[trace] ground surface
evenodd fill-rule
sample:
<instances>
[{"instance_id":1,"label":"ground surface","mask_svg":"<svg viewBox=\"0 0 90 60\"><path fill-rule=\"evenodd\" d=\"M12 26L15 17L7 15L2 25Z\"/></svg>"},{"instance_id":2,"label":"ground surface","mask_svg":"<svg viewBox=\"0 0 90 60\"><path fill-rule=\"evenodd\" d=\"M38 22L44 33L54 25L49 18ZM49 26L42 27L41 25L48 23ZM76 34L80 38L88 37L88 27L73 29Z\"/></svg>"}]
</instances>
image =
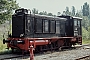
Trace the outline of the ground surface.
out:
<instances>
[{"instance_id":1,"label":"ground surface","mask_svg":"<svg viewBox=\"0 0 90 60\"><path fill-rule=\"evenodd\" d=\"M74 60L81 57L88 55L90 55L90 45L88 46L83 46L79 48L73 49L66 49L62 51L48 52L40 54L35 54L34 60ZM11 59L11 60L30 60L29 56L26 56L22 57ZM6 60L10 60L10 59L6 59ZM0 57L1 59L1 55Z\"/></svg>"}]
</instances>

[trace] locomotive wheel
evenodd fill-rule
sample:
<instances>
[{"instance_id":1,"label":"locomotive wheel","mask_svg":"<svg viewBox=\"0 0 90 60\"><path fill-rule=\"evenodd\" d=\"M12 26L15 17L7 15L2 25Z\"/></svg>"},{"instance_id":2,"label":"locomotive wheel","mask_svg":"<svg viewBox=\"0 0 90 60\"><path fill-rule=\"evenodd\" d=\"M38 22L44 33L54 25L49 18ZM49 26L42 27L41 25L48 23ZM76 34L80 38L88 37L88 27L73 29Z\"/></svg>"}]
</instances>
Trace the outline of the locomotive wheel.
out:
<instances>
[{"instance_id":1,"label":"locomotive wheel","mask_svg":"<svg viewBox=\"0 0 90 60\"><path fill-rule=\"evenodd\" d=\"M25 55L27 53L23 50L20 51L22 51L22 55Z\"/></svg>"}]
</instances>

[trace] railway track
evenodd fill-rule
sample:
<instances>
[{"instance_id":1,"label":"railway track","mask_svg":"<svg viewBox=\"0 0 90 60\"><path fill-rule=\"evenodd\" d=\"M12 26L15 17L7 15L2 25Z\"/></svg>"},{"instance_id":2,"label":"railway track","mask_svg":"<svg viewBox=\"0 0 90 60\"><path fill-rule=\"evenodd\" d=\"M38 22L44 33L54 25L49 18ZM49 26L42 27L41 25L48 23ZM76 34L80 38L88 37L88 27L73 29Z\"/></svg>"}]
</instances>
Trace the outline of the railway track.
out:
<instances>
[{"instance_id":1,"label":"railway track","mask_svg":"<svg viewBox=\"0 0 90 60\"><path fill-rule=\"evenodd\" d=\"M88 56L79 57L81 58L75 59L76 60L90 60L90 55L86 55Z\"/></svg>"},{"instance_id":2,"label":"railway track","mask_svg":"<svg viewBox=\"0 0 90 60\"><path fill-rule=\"evenodd\" d=\"M0 60L4 60L17 58L22 57L23 59L24 56L23 55L19 55L11 54L3 54L5 55L0 55Z\"/></svg>"},{"instance_id":3,"label":"railway track","mask_svg":"<svg viewBox=\"0 0 90 60\"><path fill-rule=\"evenodd\" d=\"M27 58L29 59L29 54L26 55L24 56L24 55L17 55L17 54L5 54L5 55L0 55L0 60L10 60L11 58L12 60L23 60L23 59L27 59ZM84 49L84 47L89 45L80 45L80 46L76 46L76 48L74 49L72 48L72 49L64 49L63 51L58 51L58 54L62 54L64 51L77 50L77 49ZM84 57L77 58L76 60L89 59L90 60L90 55L84 56ZM43 53L42 54L35 54L35 55L37 57L37 56L41 56L44 55ZM45 52L45 55L47 55L49 53ZM51 51L50 51L49 54L52 54L52 53L50 53ZM61 53L59 53L59 52L61 52ZM19 57L20 59L18 59ZM90 43L89 46L90 46ZM54 51L57 52L57 51ZM51 57L54 58L54 57ZM56 56L57 57L57 55ZM54 53L54 52L53 52ZM51 56L52 56L52 55Z\"/></svg>"}]
</instances>

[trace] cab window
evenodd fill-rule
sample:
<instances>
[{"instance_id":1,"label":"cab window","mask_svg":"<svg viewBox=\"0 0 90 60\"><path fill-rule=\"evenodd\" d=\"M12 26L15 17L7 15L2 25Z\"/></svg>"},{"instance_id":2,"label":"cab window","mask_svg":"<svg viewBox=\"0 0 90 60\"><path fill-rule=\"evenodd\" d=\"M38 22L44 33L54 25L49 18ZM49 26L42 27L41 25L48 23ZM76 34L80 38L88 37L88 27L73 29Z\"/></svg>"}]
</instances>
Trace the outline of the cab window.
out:
<instances>
[{"instance_id":1,"label":"cab window","mask_svg":"<svg viewBox=\"0 0 90 60\"><path fill-rule=\"evenodd\" d=\"M42 19L36 19L36 33L42 33Z\"/></svg>"},{"instance_id":2,"label":"cab window","mask_svg":"<svg viewBox=\"0 0 90 60\"><path fill-rule=\"evenodd\" d=\"M80 20L78 20L78 25L80 28Z\"/></svg>"},{"instance_id":3,"label":"cab window","mask_svg":"<svg viewBox=\"0 0 90 60\"><path fill-rule=\"evenodd\" d=\"M50 22L50 33L55 33L55 22L56 21L52 20Z\"/></svg>"},{"instance_id":4,"label":"cab window","mask_svg":"<svg viewBox=\"0 0 90 60\"><path fill-rule=\"evenodd\" d=\"M45 33L49 32L49 21L47 20L43 20L43 32Z\"/></svg>"},{"instance_id":5,"label":"cab window","mask_svg":"<svg viewBox=\"0 0 90 60\"><path fill-rule=\"evenodd\" d=\"M60 21L56 21L56 33L59 34L60 34Z\"/></svg>"},{"instance_id":6,"label":"cab window","mask_svg":"<svg viewBox=\"0 0 90 60\"><path fill-rule=\"evenodd\" d=\"M78 20L74 19L74 26L77 26L77 21Z\"/></svg>"}]
</instances>

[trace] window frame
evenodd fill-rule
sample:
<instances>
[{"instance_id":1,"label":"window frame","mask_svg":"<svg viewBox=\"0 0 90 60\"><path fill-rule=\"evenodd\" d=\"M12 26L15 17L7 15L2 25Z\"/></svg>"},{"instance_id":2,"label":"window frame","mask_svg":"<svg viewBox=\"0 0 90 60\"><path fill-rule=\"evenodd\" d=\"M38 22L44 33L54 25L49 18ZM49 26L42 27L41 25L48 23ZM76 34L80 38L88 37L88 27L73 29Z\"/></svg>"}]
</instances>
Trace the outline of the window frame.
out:
<instances>
[{"instance_id":1,"label":"window frame","mask_svg":"<svg viewBox=\"0 0 90 60\"><path fill-rule=\"evenodd\" d=\"M43 33L49 33L49 20L46 19L43 19ZM47 31L44 30L47 28ZM45 23L47 24L45 25ZM46 22L45 21L46 21ZM47 23L48 22L48 23ZM48 27L47 27L48 26Z\"/></svg>"},{"instance_id":2,"label":"window frame","mask_svg":"<svg viewBox=\"0 0 90 60\"><path fill-rule=\"evenodd\" d=\"M42 30L43 32L43 28L42 25L43 26L43 22L41 18L35 18L35 33L43 33ZM37 20L40 20L41 24L41 25L37 25L37 22L40 22ZM41 30L40 32L37 28L40 26L41 26L40 31Z\"/></svg>"},{"instance_id":3,"label":"window frame","mask_svg":"<svg viewBox=\"0 0 90 60\"><path fill-rule=\"evenodd\" d=\"M50 33L56 33L56 21L55 20L50 20ZM54 31L51 30L54 28ZM54 22L54 25L53 25L53 22ZM54 26L54 27L53 27Z\"/></svg>"},{"instance_id":4,"label":"window frame","mask_svg":"<svg viewBox=\"0 0 90 60\"><path fill-rule=\"evenodd\" d=\"M78 22L78 27L80 28L81 23L79 19L77 22Z\"/></svg>"},{"instance_id":5,"label":"window frame","mask_svg":"<svg viewBox=\"0 0 90 60\"><path fill-rule=\"evenodd\" d=\"M74 26L78 26L78 20L76 19L74 19Z\"/></svg>"},{"instance_id":6,"label":"window frame","mask_svg":"<svg viewBox=\"0 0 90 60\"><path fill-rule=\"evenodd\" d=\"M60 21L59 20L56 21L56 34L60 34L61 33L60 30L61 30L61 25L60 25ZM59 33L58 33L58 31L57 31L57 25L59 27ZM57 24L57 21L59 24ZM59 26L58 25L59 25Z\"/></svg>"}]
</instances>

